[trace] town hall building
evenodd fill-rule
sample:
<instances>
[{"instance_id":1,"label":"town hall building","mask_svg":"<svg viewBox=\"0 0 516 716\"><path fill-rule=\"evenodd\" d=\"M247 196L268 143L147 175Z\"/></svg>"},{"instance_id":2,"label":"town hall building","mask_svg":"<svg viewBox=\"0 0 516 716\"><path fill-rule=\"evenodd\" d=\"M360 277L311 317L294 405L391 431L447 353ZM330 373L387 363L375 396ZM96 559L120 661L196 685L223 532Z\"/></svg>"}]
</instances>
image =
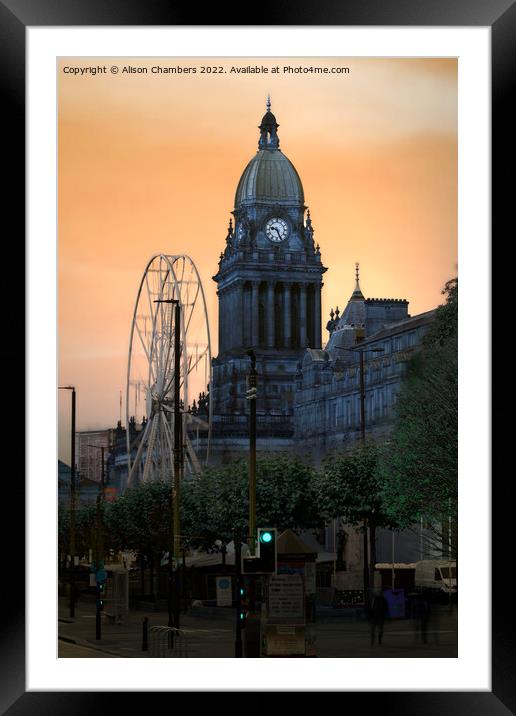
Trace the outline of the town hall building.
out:
<instances>
[{"instance_id":1,"label":"town hall building","mask_svg":"<svg viewBox=\"0 0 516 716\"><path fill-rule=\"evenodd\" d=\"M419 345L434 315L432 311L412 317L408 313L408 300L385 298L364 298L356 265L355 285L341 314L336 308L325 327L330 335L323 349L322 339L321 293L325 271L319 245L314 242L314 229L298 171L280 147L278 125L269 101L259 126L258 147L238 181L232 214L214 280L217 285L218 303L219 353L213 360L213 374L210 398L213 402L212 460L218 464L248 454L248 423L247 378L250 368L249 349L254 350L258 374L257 395L257 449L269 452L288 451L306 455L316 465L328 453L361 436L361 393L360 354L363 350L364 417L368 432L383 433L392 421L396 393L408 359Z\"/></svg>"},{"instance_id":2,"label":"town hall building","mask_svg":"<svg viewBox=\"0 0 516 716\"><path fill-rule=\"evenodd\" d=\"M330 452L342 451L365 434L379 438L392 427L396 397L408 360L419 347L436 311L410 316L407 300L398 298L366 298L361 291L358 263L342 313L332 309L325 328L329 336L323 348L322 336L321 293L325 271L319 245L314 242L314 229L299 173L280 147L277 122L269 103L259 126L258 148L238 180L232 214L216 274L219 315L219 355L214 359L210 398L213 402L212 463L218 464L249 455L249 409L246 393L250 366L249 349L256 353L257 383L257 453L286 452L299 455L317 467ZM363 538L353 527L335 522L327 526L323 540L326 549L339 558L339 569L331 583L341 589L361 589L363 576ZM396 562L413 562L422 558L421 539L408 531L397 536ZM377 530L377 560L389 561L393 558L391 532Z\"/></svg>"}]
</instances>

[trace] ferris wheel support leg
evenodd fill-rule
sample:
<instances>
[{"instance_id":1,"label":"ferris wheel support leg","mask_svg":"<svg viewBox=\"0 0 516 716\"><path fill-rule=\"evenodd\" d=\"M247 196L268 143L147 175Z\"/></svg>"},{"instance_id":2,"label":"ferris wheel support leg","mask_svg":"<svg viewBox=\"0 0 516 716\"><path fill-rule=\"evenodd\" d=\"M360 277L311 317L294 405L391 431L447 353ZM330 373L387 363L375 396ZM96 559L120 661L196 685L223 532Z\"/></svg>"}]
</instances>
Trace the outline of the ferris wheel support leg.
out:
<instances>
[{"instance_id":1,"label":"ferris wheel support leg","mask_svg":"<svg viewBox=\"0 0 516 716\"><path fill-rule=\"evenodd\" d=\"M151 429L147 448L147 452L143 471L142 482L145 483L148 479L151 463L153 462L153 458L154 448L159 419L159 413L153 416Z\"/></svg>"},{"instance_id":2,"label":"ferris wheel support leg","mask_svg":"<svg viewBox=\"0 0 516 716\"><path fill-rule=\"evenodd\" d=\"M147 435L151 426L151 421L148 421L146 425L139 444L138 450L133 463L131 466L127 481L127 487L132 487L136 475L137 475Z\"/></svg>"}]
</instances>

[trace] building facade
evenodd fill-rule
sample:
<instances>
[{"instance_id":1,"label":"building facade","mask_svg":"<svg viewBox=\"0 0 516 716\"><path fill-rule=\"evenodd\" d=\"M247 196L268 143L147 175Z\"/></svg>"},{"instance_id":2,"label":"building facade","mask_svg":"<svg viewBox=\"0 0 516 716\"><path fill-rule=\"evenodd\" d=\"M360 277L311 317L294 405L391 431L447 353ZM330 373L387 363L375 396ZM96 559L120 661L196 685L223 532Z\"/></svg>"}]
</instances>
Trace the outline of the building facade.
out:
<instances>
[{"instance_id":1,"label":"building facade","mask_svg":"<svg viewBox=\"0 0 516 716\"><path fill-rule=\"evenodd\" d=\"M409 360L421 346L423 338L435 315L433 310L414 316L408 316L408 301L401 299L365 299L360 290L357 265L356 286L342 315L332 310L327 326L330 335L324 349L306 350L296 375L296 387L294 393L294 439L298 448L310 453L313 462L317 464L328 454L342 449L362 436L362 414L361 401L363 395L364 415L364 433L378 439L388 432L392 424L397 394Z\"/></svg>"},{"instance_id":2,"label":"building facade","mask_svg":"<svg viewBox=\"0 0 516 716\"><path fill-rule=\"evenodd\" d=\"M80 431L76 432L76 452L77 468L82 479L90 480L96 482L100 482L102 474L102 452L101 448L104 448L104 461L107 461L108 453L113 449L114 429L107 429L105 430L100 430Z\"/></svg>"},{"instance_id":3,"label":"building facade","mask_svg":"<svg viewBox=\"0 0 516 716\"><path fill-rule=\"evenodd\" d=\"M280 148L277 120L271 111L270 100L259 126L258 149L244 170L237 184L232 216L215 276L218 297L219 355L213 359L213 376L209 399L213 401L212 459L217 464L245 454L248 448L247 378L250 367L249 349L255 352L258 375L257 392L257 450L274 452L286 450L308 455L316 465L329 450L338 449L360 436L360 350L364 351L365 424L378 435L388 429L405 363L420 344L435 312L410 317L406 299L365 298L361 290L357 264L354 289L342 314L332 309L326 327L330 338L322 347L321 294L326 267L322 263L319 245L314 243L314 229L299 173Z\"/></svg>"}]
</instances>

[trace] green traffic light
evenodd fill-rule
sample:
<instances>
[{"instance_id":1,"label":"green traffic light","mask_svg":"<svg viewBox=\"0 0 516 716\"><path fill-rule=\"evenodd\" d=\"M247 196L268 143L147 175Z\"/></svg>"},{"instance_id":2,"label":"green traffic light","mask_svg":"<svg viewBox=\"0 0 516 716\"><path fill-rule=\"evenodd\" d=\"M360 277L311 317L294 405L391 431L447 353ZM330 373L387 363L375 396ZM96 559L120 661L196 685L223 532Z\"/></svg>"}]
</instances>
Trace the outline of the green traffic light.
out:
<instances>
[{"instance_id":1,"label":"green traffic light","mask_svg":"<svg viewBox=\"0 0 516 716\"><path fill-rule=\"evenodd\" d=\"M262 532L260 536L260 541L264 543L268 543L272 541L273 537L271 532L265 531L267 532Z\"/></svg>"}]
</instances>

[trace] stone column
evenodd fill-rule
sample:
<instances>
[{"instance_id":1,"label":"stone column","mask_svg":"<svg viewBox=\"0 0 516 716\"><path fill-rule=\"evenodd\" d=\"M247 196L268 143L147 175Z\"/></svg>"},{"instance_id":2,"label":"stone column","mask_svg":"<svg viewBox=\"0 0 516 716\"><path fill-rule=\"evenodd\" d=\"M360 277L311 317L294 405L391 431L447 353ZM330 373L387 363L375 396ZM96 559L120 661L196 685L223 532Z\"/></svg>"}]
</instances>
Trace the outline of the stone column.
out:
<instances>
[{"instance_id":1,"label":"stone column","mask_svg":"<svg viewBox=\"0 0 516 716\"><path fill-rule=\"evenodd\" d=\"M290 348L292 343L291 328L291 285L287 283L284 283L283 290L283 310L284 332L284 348Z\"/></svg>"},{"instance_id":2,"label":"stone column","mask_svg":"<svg viewBox=\"0 0 516 716\"><path fill-rule=\"evenodd\" d=\"M220 312L220 318L222 326L222 335L223 351L227 351L229 344L230 337L229 334L229 329L228 325L227 316L229 308L229 295L228 290L226 287L223 291Z\"/></svg>"},{"instance_id":3,"label":"stone column","mask_svg":"<svg viewBox=\"0 0 516 716\"><path fill-rule=\"evenodd\" d=\"M225 322L227 322L227 334L226 349L230 350L233 346L233 339L234 323L233 319L234 315L234 286L229 286L227 290L226 299L224 318Z\"/></svg>"},{"instance_id":4,"label":"stone column","mask_svg":"<svg viewBox=\"0 0 516 716\"><path fill-rule=\"evenodd\" d=\"M259 281L253 281L252 284L251 309L251 345L255 347L259 345Z\"/></svg>"},{"instance_id":5,"label":"stone column","mask_svg":"<svg viewBox=\"0 0 516 716\"><path fill-rule=\"evenodd\" d=\"M321 336L321 287L319 283L314 284L314 333L315 339L314 348L320 349L322 337Z\"/></svg>"},{"instance_id":6,"label":"stone column","mask_svg":"<svg viewBox=\"0 0 516 716\"><path fill-rule=\"evenodd\" d=\"M306 284L300 284L299 289L299 328L300 348L306 348L307 344L307 305Z\"/></svg>"},{"instance_id":7,"label":"stone column","mask_svg":"<svg viewBox=\"0 0 516 716\"><path fill-rule=\"evenodd\" d=\"M234 312L231 318L234 327L233 340L233 347L240 348L243 346L243 282L239 281L235 284L234 291Z\"/></svg>"},{"instance_id":8,"label":"stone column","mask_svg":"<svg viewBox=\"0 0 516 716\"><path fill-rule=\"evenodd\" d=\"M267 284L267 314L266 318L267 332L266 331L267 339L267 347L272 348L274 347L275 335L275 317L274 294L275 285L272 281Z\"/></svg>"},{"instance_id":9,"label":"stone column","mask_svg":"<svg viewBox=\"0 0 516 716\"><path fill-rule=\"evenodd\" d=\"M224 327L224 321L222 320L223 312L223 296L220 291L217 290L219 311L218 312L218 353L222 353L224 349L224 337L223 333Z\"/></svg>"}]
</instances>

